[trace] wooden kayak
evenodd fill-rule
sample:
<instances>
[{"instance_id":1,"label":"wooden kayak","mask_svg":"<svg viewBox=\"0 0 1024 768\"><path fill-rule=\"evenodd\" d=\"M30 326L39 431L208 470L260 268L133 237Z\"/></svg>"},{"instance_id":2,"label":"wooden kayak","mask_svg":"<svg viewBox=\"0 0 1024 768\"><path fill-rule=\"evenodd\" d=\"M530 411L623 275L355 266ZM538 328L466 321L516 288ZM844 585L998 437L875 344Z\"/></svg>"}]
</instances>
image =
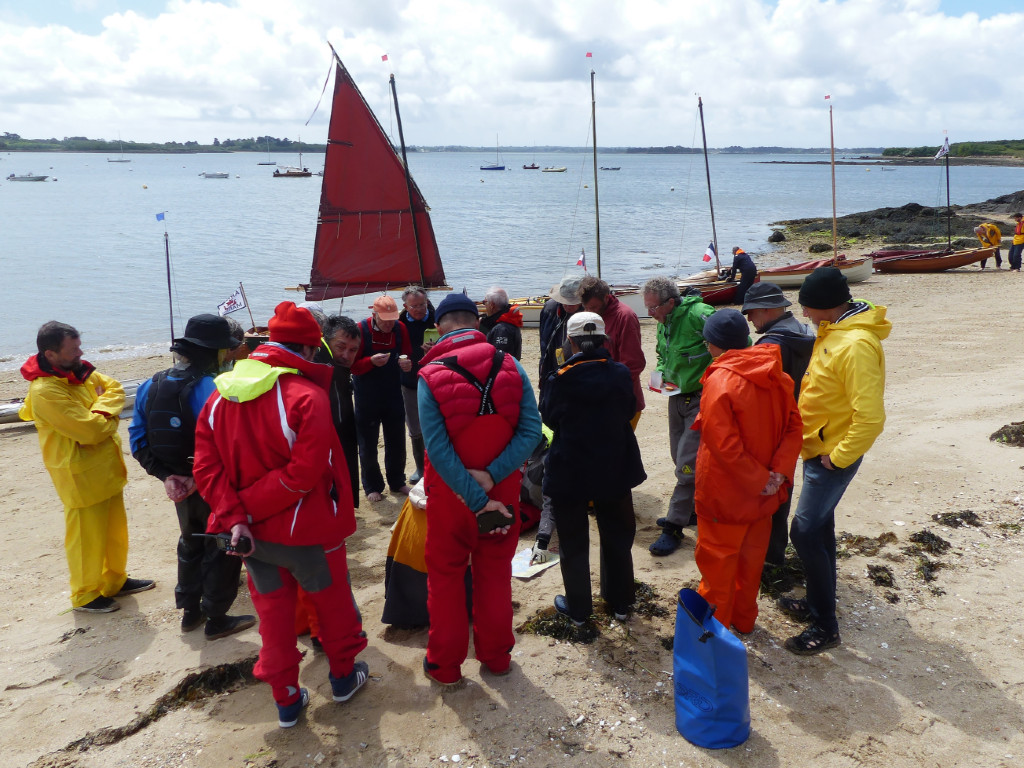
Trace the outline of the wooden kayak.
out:
<instances>
[{"instance_id":1,"label":"wooden kayak","mask_svg":"<svg viewBox=\"0 0 1024 768\"><path fill-rule=\"evenodd\" d=\"M765 268L759 269L759 276L763 282L770 282L785 288L797 288L801 286L805 278L815 269L821 266L827 266L832 264L832 259L822 259L776 267ZM873 259L868 256L860 258L844 260L835 265L843 272L849 283L861 282L871 276L873 268Z\"/></svg>"}]
</instances>

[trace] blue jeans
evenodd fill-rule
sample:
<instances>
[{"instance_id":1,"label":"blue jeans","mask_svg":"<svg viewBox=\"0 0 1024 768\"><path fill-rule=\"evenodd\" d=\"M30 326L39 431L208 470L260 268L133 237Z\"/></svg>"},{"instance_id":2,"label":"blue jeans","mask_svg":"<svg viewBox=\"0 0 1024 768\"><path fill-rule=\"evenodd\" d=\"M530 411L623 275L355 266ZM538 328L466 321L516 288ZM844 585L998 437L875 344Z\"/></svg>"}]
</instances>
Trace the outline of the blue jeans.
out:
<instances>
[{"instance_id":1,"label":"blue jeans","mask_svg":"<svg viewBox=\"0 0 1024 768\"><path fill-rule=\"evenodd\" d=\"M839 632L835 609L836 599L836 546L834 512L846 489L858 471L862 458L847 467L828 470L822 465L820 457L804 460L802 490L792 522L790 538L804 566L807 594L807 603L814 623L831 633Z\"/></svg>"}]
</instances>

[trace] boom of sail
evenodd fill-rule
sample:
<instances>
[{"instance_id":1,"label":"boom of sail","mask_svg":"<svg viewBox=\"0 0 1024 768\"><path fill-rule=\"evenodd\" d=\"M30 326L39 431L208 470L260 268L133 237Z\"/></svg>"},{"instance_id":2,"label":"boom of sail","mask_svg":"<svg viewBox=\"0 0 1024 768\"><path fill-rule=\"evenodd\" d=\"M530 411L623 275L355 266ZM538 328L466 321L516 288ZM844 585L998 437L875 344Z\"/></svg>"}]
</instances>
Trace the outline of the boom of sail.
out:
<instances>
[{"instance_id":1,"label":"boom of sail","mask_svg":"<svg viewBox=\"0 0 1024 768\"><path fill-rule=\"evenodd\" d=\"M425 199L343 63L335 54L336 74L310 283L304 286L307 300L314 301L383 291L417 283L427 288L446 288L445 276ZM394 75L390 78L394 92Z\"/></svg>"}]
</instances>

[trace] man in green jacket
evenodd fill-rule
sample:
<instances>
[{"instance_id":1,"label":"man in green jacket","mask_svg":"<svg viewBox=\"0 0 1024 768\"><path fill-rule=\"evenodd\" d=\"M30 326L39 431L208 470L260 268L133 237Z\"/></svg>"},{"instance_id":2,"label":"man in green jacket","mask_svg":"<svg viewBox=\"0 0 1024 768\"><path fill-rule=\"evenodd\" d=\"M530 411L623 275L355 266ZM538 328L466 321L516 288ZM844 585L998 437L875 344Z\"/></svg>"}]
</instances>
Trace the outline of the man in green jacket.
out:
<instances>
[{"instance_id":1,"label":"man in green jacket","mask_svg":"<svg viewBox=\"0 0 1024 768\"><path fill-rule=\"evenodd\" d=\"M701 378L712 358L704 345L703 331L705 319L715 311L697 295L681 296L676 282L666 277L655 277L644 285L644 302L649 315L657 320L657 372L660 376L662 391L670 395L668 407L670 448L677 479L666 517L657 520L663 531L649 549L653 556L666 556L677 550L683 538L683 527L695 521L694 504L695 467L700 435L691 428L700 410Z\"/></svg>"}]
</instances>

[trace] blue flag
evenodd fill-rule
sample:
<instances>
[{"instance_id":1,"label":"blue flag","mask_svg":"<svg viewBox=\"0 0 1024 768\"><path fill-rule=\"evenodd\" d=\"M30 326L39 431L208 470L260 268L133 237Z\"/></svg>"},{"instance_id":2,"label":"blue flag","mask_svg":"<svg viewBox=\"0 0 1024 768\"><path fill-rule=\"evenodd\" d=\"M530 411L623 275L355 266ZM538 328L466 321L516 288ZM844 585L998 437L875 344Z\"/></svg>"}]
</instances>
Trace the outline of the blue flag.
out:
<instances>
[{"instance_id":1,"label":"blue flag","mask_svg":"<svg viewBox=\"0 0 1024 768\"><path fill-rule=\"evenodd\" d=\"M158 221L162 221L166 218L163 212L156 214L156 220Z\"/></svg>"}]
</instances>

